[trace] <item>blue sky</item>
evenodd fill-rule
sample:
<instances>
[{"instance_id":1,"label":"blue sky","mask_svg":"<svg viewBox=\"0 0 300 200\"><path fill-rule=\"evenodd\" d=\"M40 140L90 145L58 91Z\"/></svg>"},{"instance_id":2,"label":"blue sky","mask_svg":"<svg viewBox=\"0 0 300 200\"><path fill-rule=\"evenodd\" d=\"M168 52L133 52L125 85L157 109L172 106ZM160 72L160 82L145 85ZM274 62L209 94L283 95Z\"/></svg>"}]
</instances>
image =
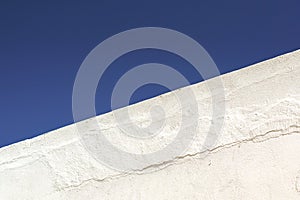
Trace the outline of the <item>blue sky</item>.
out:
<instances>
[{"instance_id":1,"label":"blue sky","mask_svg":"<svg viewBox=\"0 0 300 200\"><path fill-rule=\"evenodd\" d=\"M200 43L209 53L216 63L221 73L223 74L272 57L298 49L300 45L300 14L299 10L300 4L296 1L175 1L105 1L15 1L1 1L0 8L0 147L30 138L52 130L72 123L72 89L76 73L85 57L94 47L107 38L122 31L133 28L150 26L170 28L186 34ZM114 62L100 83L104 86L97 91L96 99L97 103L96 107L98 115L110 111L109 99L112 86L123 73L136 65L154 61L172 66L186 76L193 83L201 81L201 77L194 73L188 63L169 53L156 50L145 50L133 52L124 56ZM147 85L138 90L133 96L131 102L137 102L168 91L165 87L154 85Z\"/></svg>"}]
</instances>

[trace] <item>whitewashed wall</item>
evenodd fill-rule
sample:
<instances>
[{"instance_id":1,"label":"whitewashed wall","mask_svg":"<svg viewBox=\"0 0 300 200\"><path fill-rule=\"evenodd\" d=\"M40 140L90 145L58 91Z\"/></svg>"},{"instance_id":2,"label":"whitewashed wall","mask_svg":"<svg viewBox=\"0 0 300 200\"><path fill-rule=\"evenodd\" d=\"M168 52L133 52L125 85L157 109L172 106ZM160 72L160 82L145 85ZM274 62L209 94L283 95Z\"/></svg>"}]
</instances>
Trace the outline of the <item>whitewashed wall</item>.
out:
<instances>
[{"instance_id":1,"label":"whitewashed wall","mask_svg":"<svg viewBox=\"0 0 300 200\"><path fill-rule=\"evenodd\" d=\"M0 199L5 200L90 199L220 199L224 200L241 199L300 199L300 57L300 50L221 76L225 89L225 97L226 113L222 130L215 145L204 152L202 145L210 125L211 105L211 96L205 82L189 86L195 93L200 114L197 120L199 124L196 136L188 149L179 156L164 162L156 163L143 169L129 171L125 172L113 169L105 164L95 160L89 151L82 145L75 124L48 133L35 138L0 149ZM167 119L162 134L143 140L139 140L126 136L119 130L114 121L113 112L96 117L107 140L123 151L142 154L154 152L164 147L174 139L174 134L179 127L180 113L181 109L177 104L173 94L179 91L169 93L128 107L133 122L140 126L146 126L149 122L148 109L156 103L165 106Z\"/></svg>"}]
</instances>

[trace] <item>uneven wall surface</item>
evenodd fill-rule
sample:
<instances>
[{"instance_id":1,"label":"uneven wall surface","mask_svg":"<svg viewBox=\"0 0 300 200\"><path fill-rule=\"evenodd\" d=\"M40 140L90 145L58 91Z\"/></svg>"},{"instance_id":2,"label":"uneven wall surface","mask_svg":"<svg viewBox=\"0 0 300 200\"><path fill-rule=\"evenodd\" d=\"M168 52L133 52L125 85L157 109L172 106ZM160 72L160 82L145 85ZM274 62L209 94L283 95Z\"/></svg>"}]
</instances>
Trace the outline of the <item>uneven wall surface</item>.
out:
<instances>
[{"instance_id":1,"label":"uneven wall surface","mask_svg":"<svg viewBox=\"0 0 300 200\"><path fill-rule=\"evenodd\" d=\"M191 89L195 94L200 115L197 117L198 127L196 134L188 148L180 155L172 159L150 165L140 169L134 169L125 172L111 167L96 160L82 143L76 125L71 125L25 141L0 149L0 200L49 200L72 199L76 200L87 199L91 200L106 199L218 199L226 200L239 199L300 199L300 80L300 50L298 50L240 70L221 76L224 85L225 99L225 113L223 126L214 145L207 148L202 148L211 122L211 97L210 92L206 85L207 81L184 88L179 90ZM177 104L174 95L179 91L174 91L160 96L128 107L131 118L137 125L143 127L149 125L149 110L152 105L159 104L165 108L166 121L160 134L151 137L144 140L140 140L124 135L115 122L114 113L121 112L122 109L96 117L103 134L110 143L123 151L138 154L154 152L168 145L180 127L180 116L181 108ZM94 132L87 128L86 133Z\"/></svg>"}]
</instances>

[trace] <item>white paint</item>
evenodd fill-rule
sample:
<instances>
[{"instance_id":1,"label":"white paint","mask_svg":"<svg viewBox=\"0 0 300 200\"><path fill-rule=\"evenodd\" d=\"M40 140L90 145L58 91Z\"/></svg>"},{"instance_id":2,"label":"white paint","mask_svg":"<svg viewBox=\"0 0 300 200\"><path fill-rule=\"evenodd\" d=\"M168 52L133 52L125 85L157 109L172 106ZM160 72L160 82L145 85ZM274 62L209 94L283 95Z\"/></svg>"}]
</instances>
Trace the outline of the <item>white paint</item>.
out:
<instances>
[{"instance_id":1,"label":"white paint","mask_svg":"<svg viewBox=\"0 0 300 200\"><path fill-rule=\"evenodd\" d=\"M197 136L188 150L179 157L151 166L146 169L127 173L116 171L98 162L92 158L81 144L74 125L68 126L29 140L25 141L0 149L0 200L76 199L214 199L300 199L299 187L300 153L300 50L221 76L225 85L226 111L225 122L217 144L206 152L201 151L205 135L210 125L211 105L211 96L204 82L189 87L195 93L201 114L198 120L200 125ZM152 138L138 141L123 134L116 126L112 113L98 116L97 119L105 135L112 144L125 151L137 153L147 153L156 151L169 143L173 139L177 129L180 125L180 109L177 105L173 94L179 91L175 91L128 107L133 121L142 126L149 124L148 111L152 105L161 104L166 108L167 122L162 133Z\"/></svg>"}]
</instances>

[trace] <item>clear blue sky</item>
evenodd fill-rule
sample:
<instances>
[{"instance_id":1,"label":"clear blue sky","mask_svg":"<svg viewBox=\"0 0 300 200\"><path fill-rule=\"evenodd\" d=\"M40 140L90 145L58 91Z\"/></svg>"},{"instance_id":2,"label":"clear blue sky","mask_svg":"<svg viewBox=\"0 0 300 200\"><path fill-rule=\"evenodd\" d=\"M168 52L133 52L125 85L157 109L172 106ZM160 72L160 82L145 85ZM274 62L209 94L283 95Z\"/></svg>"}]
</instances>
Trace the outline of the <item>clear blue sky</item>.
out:
<instances>
[{"instance_id":1,"label":"clear blue sky","mask_svg":"<svg viewBox=\"0 0 300 200\"><path fill-rule=\"evenodd\" d=\"M73 122L72 113L72 89L76 73L86 55L100 42L115 34L132 28L150 26L163 27L177 30L188 35L198 41L210 54L223 74L246 66L300 48L300 3L296 1L264 1L258 0L246 1L175 1L109 1L47 1L12 1L1 1L0 6L0 129L0 147L33 137ZM188 77L191 82L199 82L202 78L195 75L186 62L171 54L156 50L145 50L131 53L115 61L102 81L103 86L96 96L98 114L108 112L110 108L109 94L115 81L127 70L136 65L154 61L169 65L179 70ZM136 91L131 102L136 102L166 92L166 88L155 85L148 85Z\"/></svg>"}]
</instances>

